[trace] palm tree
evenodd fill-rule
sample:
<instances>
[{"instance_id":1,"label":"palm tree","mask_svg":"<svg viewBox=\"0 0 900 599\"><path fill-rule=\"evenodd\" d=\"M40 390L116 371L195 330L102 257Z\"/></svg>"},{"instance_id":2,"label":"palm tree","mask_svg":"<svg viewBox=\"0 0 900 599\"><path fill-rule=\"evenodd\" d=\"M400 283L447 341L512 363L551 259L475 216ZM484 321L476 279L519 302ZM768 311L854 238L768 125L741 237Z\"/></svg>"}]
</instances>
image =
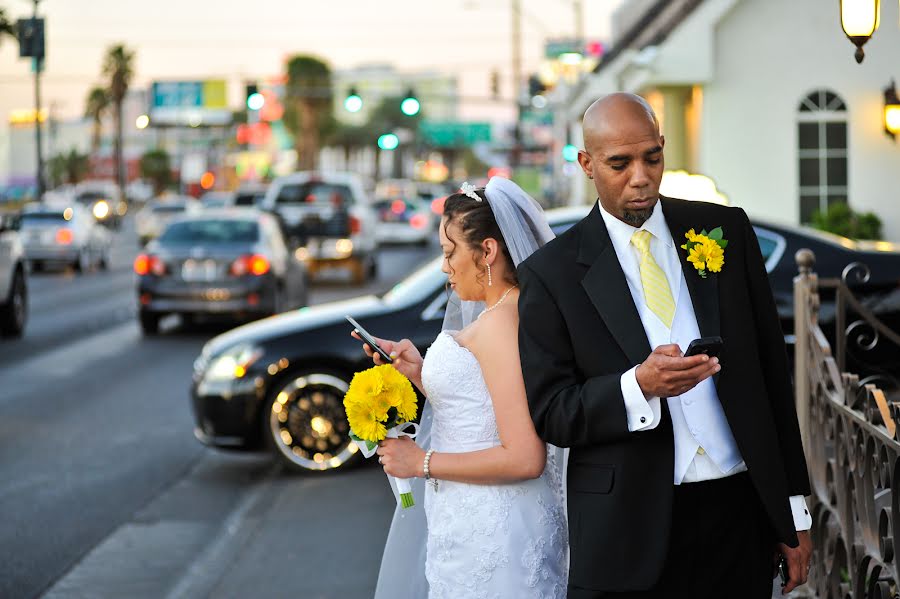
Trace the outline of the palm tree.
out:
<instances>
[{"instance_id":1,"label":"palm tree","mask_svg":"<svg viewBox=\"0 0 900 599\"><path fill-rule=\"evenodd\" d=\"M7 17L6 9L0 8L0 44L2 44L4 37L8 36L14 39L17 39L16 24Z\"/></svg>"},{"instance_id":2,"label":"palm tree","mask_svg":"<svg viewBox=\"0 0 900 599\"><path fill-rule=\"evenodd\" d=\"M108 79L107 92L114 111L114 124L115 128L114 149L116 172L116 179L120 189L124 193L125 185L125 171L123 157L123 102L134 74L134 65L135 53L120 44L109 48L104 58L102 72Z\"/></svg>"},{"instance_id":3,"label":"palm tree","mask_svg":"<svg viewBox=\"0 0 900 599\"><path fill-rule=\"evenodd\" d=\"M72 184L76 184L85 178L89 170L89 158L87 154L82 154L73 148L67 153L63 152L51 158L48 163L48 168L51 187L56 187L65 183Z\"/></svg>"},{"instance_id":4,"label":"palm tree","mask_svg":"<svg viewBox=\"0 0 900 599\"><path fill-rule=\"evenodd\" d=\"M335 122L332 110L333 105L330 68L326 63L312 56L299 55L291 58L287 66L287 83L284 122L294 136L294 143L298 158L298 169L303 170L314 170L317 166L322 139L328 136Z\"/></svg>"},{"instance_id":5,"label":"palm tree","mask_svg":"<svg viewBox=\"0 0 900 599\"><path fill-rule=\"evenodd\" d=\"M102 126L102 118L110 106L110 98L107 90L101 87L96 87L91 89L87 97L85 107L85 117L92 119L92 132L91 155L96 156L99 151L101 142Z\"/></svg>"}]
</instances>

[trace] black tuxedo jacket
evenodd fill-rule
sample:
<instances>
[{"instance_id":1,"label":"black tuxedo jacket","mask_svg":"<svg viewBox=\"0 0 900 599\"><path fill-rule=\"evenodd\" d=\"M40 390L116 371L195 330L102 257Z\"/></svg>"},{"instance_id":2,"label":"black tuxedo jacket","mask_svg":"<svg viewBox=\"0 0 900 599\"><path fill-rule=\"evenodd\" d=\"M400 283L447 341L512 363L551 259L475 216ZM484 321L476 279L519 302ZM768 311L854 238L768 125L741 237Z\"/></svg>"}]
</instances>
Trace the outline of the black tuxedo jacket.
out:
<instances>
[{"instance_id":1,"label":"black tuxedo jacket","mask_svg":"<svg viewBox=\"0 0 900 599\"><path fill-rule=\"evenodd\" d=\"M520 355L530 410L539 436L551 444L571 448L568 473L568 507L571 556L569 582L578 587L603 591L644 590L655 584L664 566L672 514L674 440L665 400L662 404L662 420L655 430L628 432L620 375L645 359L652 351L598 206L588 216L519 265ZM661 198L664 215L678 250L702 337L720 335L726 342L715 384L723 409L751 478L779 540L795 547L797 540L788 497L810 494L807 468L801 444L784 341L756 236L743 210L706 203ZM710 230L720 225L728 242L722 272L700 277L680 247L689 228Z\"/></svg>"}]
</instances>

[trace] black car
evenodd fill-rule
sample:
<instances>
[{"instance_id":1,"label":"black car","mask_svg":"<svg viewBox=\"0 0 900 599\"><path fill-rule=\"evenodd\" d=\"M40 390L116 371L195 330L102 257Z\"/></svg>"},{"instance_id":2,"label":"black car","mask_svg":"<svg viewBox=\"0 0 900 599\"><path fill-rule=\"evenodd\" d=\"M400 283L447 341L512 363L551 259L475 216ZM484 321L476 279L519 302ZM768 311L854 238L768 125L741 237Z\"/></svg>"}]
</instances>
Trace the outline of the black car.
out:
<instances>
[{"instance_id":1,"label":"black car","mask_svg":"<svg viewBox=\"0 0 900 599\"><path fill-rule=\"evenodd\" d=\"M340 467L356 457L356 446L349 441L342 400L353 374L372 365L356 340L349 336L350 327L343 317L350 315L372 334L392 338L409 337L423 353L440 332L447 295L440 257L428 262L382 297L366 296L308 308L238 328L210 340L195 363L191 395L196 423L195 434L204 444L252 450L267 445L291 467L304 470L326 470ZM801 229L754 223L781 309L790 307L792 279L796 272L793 256L801 247L810 247L820 256L822 272L839 274L848 262L869 259L873 268L892 268L894 293L900 276L900 255L890 251L872 254L847 248L827 236L807 234ZM589 207L578 207L547 212L552 227L558 234L582 218Z\"/></svg>"},{"instance_id":2,"label":"black car","mask_svg":"<svg viewBox=\"0 0 900 599\"><path fill-rule=\"evenodd\" d=\"M276 220L272 215L253 209L235 209L216 211L212 210L176 219L135 260L141 326L145 334L157 334L161 317L175 313L192 320L198 316L227 315L241 319L262 317L306 305L308 294L306 271L302 263L289 251Z\"/></svg>"}]
</instances>

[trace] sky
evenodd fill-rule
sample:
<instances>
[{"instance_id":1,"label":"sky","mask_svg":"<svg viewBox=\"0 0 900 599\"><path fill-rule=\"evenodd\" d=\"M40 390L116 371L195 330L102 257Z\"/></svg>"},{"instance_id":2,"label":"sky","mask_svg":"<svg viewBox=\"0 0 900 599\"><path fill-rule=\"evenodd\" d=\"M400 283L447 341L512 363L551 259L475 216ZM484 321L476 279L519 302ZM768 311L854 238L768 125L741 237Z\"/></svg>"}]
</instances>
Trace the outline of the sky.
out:
<instances>
[{"instance_id":1,"label":"sky","mask_svg":"<svg viewBox=\"0 0 900 599\"><path fill-rule=\"evenodd\" d=\"M286 56L307 52L325 59L334 70L375 63L391 63L402 71L432 70L458 76L461 95L488 96L491 70L501 72L501 96L512 97L511 0L344 0L340 2L317 0L153 0L41 0L39 12L47 20L47 60L42 82L43 106L51 106L57 119L82 115L87 90L101 81L100 71L103 52L113 43L124 43L137 52L135 87L144 87L154 79L188 79L225 78L229 83L229 100L236 105L241 101L243 81L281 74ZM572 0L521 0L523 72L534 72L542 58L544 39L575 36L576 24ZM0 136L5 128L10 110L33 107L33 82L28 59L19 59L17 42L4 38L0 44ZM584 29L587 39L609 39L609 16L623 0L583 0ZM0 5L14 19L31 15L31 0L0 0ZM497 107L481 105L461 106L461 117L474 119L497 114Z\"/></svg>"}]
</instances>

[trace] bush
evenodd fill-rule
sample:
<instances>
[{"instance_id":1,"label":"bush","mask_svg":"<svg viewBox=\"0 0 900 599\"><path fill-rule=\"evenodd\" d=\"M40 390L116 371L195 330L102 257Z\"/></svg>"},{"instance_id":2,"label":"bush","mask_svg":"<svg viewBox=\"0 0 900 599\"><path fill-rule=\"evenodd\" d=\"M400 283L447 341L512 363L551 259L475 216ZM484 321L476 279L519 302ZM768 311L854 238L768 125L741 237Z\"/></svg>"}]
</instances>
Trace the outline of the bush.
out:
<instances>
[{"instance_id":1,"label":"bush","mask_svg":"<svg viewBox=\"0 0 900 599\"><path fill-rule=\"evenodd\" d=\"M812 217L812 227L853 239L866 240L878 240L882 238L882 223L879 217L872 212L860 213L854 211L845 203L834 203L829 206L826 212L816 211Z\"/></svg>"}]
</instances>

